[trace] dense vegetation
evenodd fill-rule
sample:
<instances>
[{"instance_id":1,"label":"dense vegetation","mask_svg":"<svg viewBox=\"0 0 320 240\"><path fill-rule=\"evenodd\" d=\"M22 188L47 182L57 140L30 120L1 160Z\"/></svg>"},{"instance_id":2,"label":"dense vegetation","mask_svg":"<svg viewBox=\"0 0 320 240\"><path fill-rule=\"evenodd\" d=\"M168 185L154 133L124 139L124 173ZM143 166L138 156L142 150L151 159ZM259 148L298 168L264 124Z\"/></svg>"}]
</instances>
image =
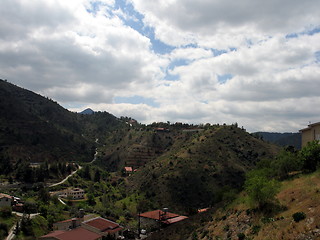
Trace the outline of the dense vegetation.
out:
<instances>
[{"instance_id":1,"label":"dense vegetation","mask_svg":"<svg viewBox=\"0 0 320 240\"><path fill-rule=\"evenodd\" d=\"M27 174L17 172L18 168L22 169L24 165L24 171L32 172L32 169L25 169L31 163L43 163L50 172L44 176L46 177L50 176L55 178L60 177L68 173L70 171L64 171L63 167L73 162L90 162L93 158L97 143L97 138L104 138L117 129L126 125L125 122L118 119L112 115L106 112L97 112L91 115L84 115L71 112L63 108L51 99L46 98L27 90L23 89L0 79L0 174L9 175L13 178L15 177L19 180L23 180L23 175ZM39 176L34 179L26 180L30 182L37 181L41 181L43 177ZM31 175L38 175L36 172Z\"/></svg>"}]
</instances>

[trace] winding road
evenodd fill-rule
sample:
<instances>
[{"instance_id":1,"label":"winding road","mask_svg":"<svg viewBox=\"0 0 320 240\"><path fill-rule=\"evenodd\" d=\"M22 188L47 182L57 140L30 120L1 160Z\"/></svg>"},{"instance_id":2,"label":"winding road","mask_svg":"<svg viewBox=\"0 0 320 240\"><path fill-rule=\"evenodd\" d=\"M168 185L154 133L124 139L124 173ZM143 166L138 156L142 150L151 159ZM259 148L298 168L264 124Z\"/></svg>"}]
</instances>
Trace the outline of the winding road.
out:
<instances>
[{"instance_id":1,"label":"winding road","mask_svg":"<svg viewBox=\"0 0 320 240\"><path fill-rule=\"evenodd\" d=\"M67 181L69 177L73 176L78 171L82 169L82 166L78 165L79 167L78 169L74 171L64 179L61 181L57 183L52 184L48 186L49 188L52 187L63 184L63 183ZM96 161L98 152L97 153L97 149L96 152L95 152L93 160L90 162L89 163L91 164Z\"/></svg>"}]
</instances>

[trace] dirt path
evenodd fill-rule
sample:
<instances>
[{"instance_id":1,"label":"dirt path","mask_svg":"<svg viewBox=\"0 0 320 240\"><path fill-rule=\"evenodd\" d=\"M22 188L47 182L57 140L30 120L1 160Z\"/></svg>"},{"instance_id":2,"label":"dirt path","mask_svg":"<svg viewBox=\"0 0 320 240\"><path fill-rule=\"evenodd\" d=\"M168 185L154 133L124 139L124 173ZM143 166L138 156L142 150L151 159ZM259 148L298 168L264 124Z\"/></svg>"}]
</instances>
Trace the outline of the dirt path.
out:
<instances>
[{"instance_id":1,"label":"dirt path","mask_svg":"<svg viewBox=\"0 0 320 240\"><path fill-rule=\"evenodd\" d=\"M55 186L60 185L67 181L69 177L73 176L76 172L77 174L77 171L82 169L82 165L81 167L80 164L78 169L74 171L64 179L61 181L60 182L49 185L48 187L51 187Z\"/></svg>"},{"instance_id":2,"label":"dirt path","mask_svg":"<svg viewBox=\"0 0 320 240\"><path fill-rule=\"evenodd\" d=\"M82 169L82 165L81 167L80 164L78 169L74 171L64 179L61 181L60 182L49 185L48 187L52 187L63 184L63 183L67 181L69 177L73 176L78 171ZM94 155L94 156L93 160L89 163L91 164L96 161L98 152L97 153L97 149Z\"/></svg>"}]
</instances>

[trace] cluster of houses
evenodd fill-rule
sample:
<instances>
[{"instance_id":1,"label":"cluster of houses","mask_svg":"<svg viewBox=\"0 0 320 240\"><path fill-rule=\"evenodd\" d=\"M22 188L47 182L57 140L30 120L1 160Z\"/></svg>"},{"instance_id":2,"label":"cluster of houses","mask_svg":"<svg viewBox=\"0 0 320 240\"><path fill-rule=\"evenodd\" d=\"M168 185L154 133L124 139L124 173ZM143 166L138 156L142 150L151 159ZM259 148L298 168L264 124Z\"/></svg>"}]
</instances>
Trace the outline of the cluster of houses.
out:
<instances>
[{"instance_id":1,"label":"cluster of houses","mask_svg":"<svg viewBox=\"0 0 320 240\"><path fill-rule=\"evenodd\" d=\"M41 240L75 240L73 239L82 240L101 240L110 235L116 239L124 239L123 235L125 231L124 227L110 220L100 217L90 217L90 215L83 215L79 218L74 218L63 221L58 222L53 224L54 231L39 238ZM188 217L169 212L166 208L162 210L156 210L139 214L139 226L144 229L139 232L144 233L147 231L158 229L161 227L170 225L175 223L180 222L188 218Z\"/></svg>"}]
</instances>

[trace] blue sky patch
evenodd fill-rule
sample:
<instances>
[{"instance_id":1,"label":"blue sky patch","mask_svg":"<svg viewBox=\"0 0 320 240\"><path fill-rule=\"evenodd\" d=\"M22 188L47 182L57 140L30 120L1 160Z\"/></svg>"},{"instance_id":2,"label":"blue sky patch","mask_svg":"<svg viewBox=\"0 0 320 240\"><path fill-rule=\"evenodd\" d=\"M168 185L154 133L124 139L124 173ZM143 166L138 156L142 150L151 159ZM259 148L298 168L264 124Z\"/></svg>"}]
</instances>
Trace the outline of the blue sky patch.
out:
<instances>
[{"instance_id":1,"label":"blue sky patch","mask_svg":"<svg viewBox=\"0 0 320 240\"><path fill-rule=\"evenodd\" d=\"M226 53L229 51L222 49L223 50L219 49L211 49L212 52L214 56L218 56Z\"/></svg>"},{"instance_id":2,"label":"blue sky patch","mask_svg":"<svg viewBox=\"0 0 320 240\"><path fill-rule=\"evenodd\" d=\"M287 39L292 38L298 38L298 34L296 33L289 33L291 34L287 34L286 37Z\"/></svg>"},{"instance_id":3,"label":"blue sky patch","mask_svg":"<svg viewBox=\"0 0 320 240\"><path fill-rule=\"evenodd\" d=\"M316 62L319 63L320 61L320 51L319 51L315 52L315 54Z\"/></svg>"},{"instance_id":4,"label":"blue sky patch","mask_svg":"<svg viewBox=\"0 0 320 240\"><path fill-rule=\"evenodd\" d=\"M224 84L225 83L229 80L233 78L233 75L231 74L225 74L221 75L217 75L218 80L220 84Z\"/></svg>"},{"instance_id":5,"label":"blue sky patch","mask_svg":"<svg viewBox=\"0 0 320 240\"><path fill-rule=\"evenodd\" d=\"M155 53L164 54L169 53L175 48L171 46L170 46L155 38L154 28L147 26L144 25L143 20L144 16L138 12L134 9L133 5L125 0L116 0L115 5L115 9L121 9L123 13L131 17L126 17L118 16L124 23L126 25L130 27L146 37L149 38L152 45L152 49Z\"/></svg>"},{"instance_id":6,"label":"blue sky patch","mask_svg":"<svg viewBox=\"0 0 320 240\"><path fill-rule=\"evenodd\" d=\"M115 97L114 100L115 103L122 103L139 104L145 104L154 107L159 107L159 104L154 101L153 99L149 98L145 98L141 96L134 96L132 97Z\"/></svg>"},{"instance_id":7,"label":"blue sky patch","mask_svg":"<svg viewBox=\"0 0 320 240\"><path fill-rule=\"evenodd\" d=\"M172 69L171 70L178 66L185 66L189 64L190 64L191 61L190 60L182 59L176 59L174 60L169 64L168 69Z\"/></svg>"},{"instance_id":8,"label":"blue sky patch","mask_svg":"<svg viewBox=\"0 0 320 240\"><path fill-rule=\"evenodd\" d=\"M316 27L315 27L309 30L304 31L297 33L291 33L286 35L287 40L289 38L298 38L300 34L301 35L308 35L310 36L320 33L320 26Z\"/></svg>"}]
</instances>

